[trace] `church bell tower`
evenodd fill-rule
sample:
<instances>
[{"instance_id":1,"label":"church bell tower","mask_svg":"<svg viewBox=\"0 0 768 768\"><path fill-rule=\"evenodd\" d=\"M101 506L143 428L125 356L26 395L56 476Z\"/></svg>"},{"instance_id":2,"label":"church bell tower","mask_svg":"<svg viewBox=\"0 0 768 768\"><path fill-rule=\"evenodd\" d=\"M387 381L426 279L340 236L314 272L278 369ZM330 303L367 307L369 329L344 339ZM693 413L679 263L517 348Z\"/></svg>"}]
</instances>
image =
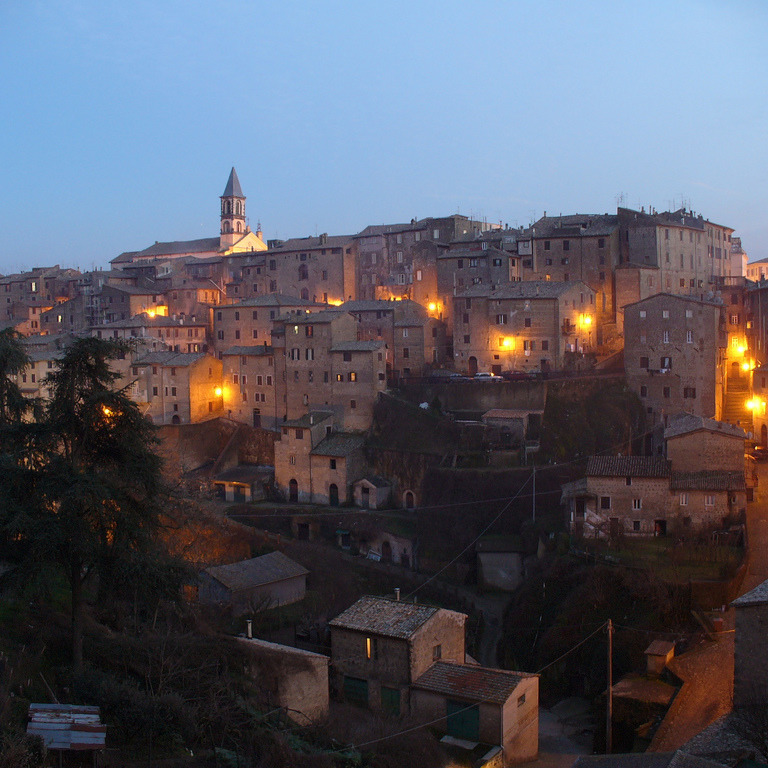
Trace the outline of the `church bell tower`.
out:
<instances>
[{"instance_id":1,"label":"church bell tower","mask_svg":"<svg viewBox=\"0 0 768 768\"><path fill-rule=\"evenodd\" d=\"M232 167L224 192L221 198L221 216L220 245L222 249L230 247L244 236L246 232L245 215L245 200L235 168Z\"/></svg>"}]
</instances>

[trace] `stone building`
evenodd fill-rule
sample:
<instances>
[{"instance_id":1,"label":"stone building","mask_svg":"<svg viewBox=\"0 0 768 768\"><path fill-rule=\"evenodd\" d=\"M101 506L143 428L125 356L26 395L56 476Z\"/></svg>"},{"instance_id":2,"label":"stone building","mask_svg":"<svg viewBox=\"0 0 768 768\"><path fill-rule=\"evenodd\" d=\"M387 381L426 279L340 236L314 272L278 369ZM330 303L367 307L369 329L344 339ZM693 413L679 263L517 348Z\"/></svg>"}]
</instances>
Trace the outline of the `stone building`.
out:
<instances>
[{"instance_id":1,"label":"stone building","mask_svg":"<svg viewBox=\"0 0 768 768\"><path fill-rule=\"evenodd\" d=\"M522 281L493 290L487 286L477 285L454 297L454 362L457 369L473 374L479 370L489 371L496 374L509 370L532 371L551 369L559 370L564 366L566 352L587 352L594 346L595 294L585 283L577 282Z\"/></svg>"},{"instance_id":2,"label":"stone building","mask_svg":"<svg viewBox=\"0 0 768 768\"><path fill-rule=\"evenodd\" d=\"M437 607L366 595L330 622L331 636L331 658L335 687L346 699L389 714L407 714L410 706L410 686L437 661L445 660L463 664L465 659L465 615Z\"/></svg>"},{"instance_id":3,"label":"stone building","mask_svg":"<svg viewBox=\"0 0 768 768\"><path fill-rule=\"evenodd\" d=\"M156 424L179 424L194 423L221 415L223 410L222 362L206 353L179 353L166 351L149 353L138 358L132 364L133 381L131 395L150 419Z\"/></svg>"},{"instance_id":4,"label":"stone building","mask_svg":"<svg viewBox=\"0 0 768 768\"><path fill-rule=\"evenodd\" d=\"M253 613L270 608L290 604L305 598L308 570L279 551L275 551L268 554L242 561L208 568L200 574L198 596L200 604L211 605L223 605L231 608L235 615Z\"/></svg>"},{"instance_id":5,"label":"stone building","mask_svg":"<svg viewBox=\"0 0 768 768\"><path fill-rule=\"evenodd\" d=\"M275 356L273 348L264 344L260 346L233 346L220 353L222 364L223 410L232 418L243 423L268 429L278 429L285 415L284 395L285 391L285 383L275 368Z\"/></svg>"},{"instance_id":6,"label":"stone building","mask_svg":"<svg viewBox=\"0 0 768 768\"><path fill-rule=\"evenodd\" d=\"M724 371L726 360L726 339L722 304L691 297L661 293L624 307L624 364L628 384L644 402L650 424L665 424L670 415L682 411L709 418L721 418L724 394Z\"/></svg>"},{"instance_id":7,"label":"stone building","mask_svg":"<svg viewBox=\"0 0 768 768\"><path fill-rule=\"evenodd\" d=\"M497 745L498 752L492 750L484 756L490 763L505 766L532 761L538 757L538 675L441 661L434 664L411 685L411 711L416 718L430 723L439 731L460 740ZM497 764L492 758L500 759Z\"/></svg>"},{"instance_id":8,"label":"stone building","mask_svg":"<svg viewBox=\"0 0 768 768\"><path fill-rule=\"evenodd\" d=\"M217 306L214 311L213 334L214 344L218 354L232 345L248 345L269 344L275 323L279 320L321 310L326 305L319 305L307 300L278 293L257 296L226 305Z\"/></svg>"},{"instance_id":9,"label":"stone building","mask_svg":"<svg viewBox=\"0 0 768 768\"><path fill-rule=\"evenodd\" d=\"M762 651L765 640L765 629L768 622L768 581L765 581L730 603L735 609L735 630L733 704L734 708L759 706L764 708L766 704L765 698L768 687L768 669Z\"/></svg>"},{"instance_id":10,"label":"stone building","mask_svg":"<svg viewBox=\"0 0 768 768\"><path fill-rule=\"evenodd\" d=\"M144 312L125 320L120 320L91 328L92 335L105 339L115 339L124 341L141 340L152 349L164 351L171 351L192 353L206 351L207 347L207 323L191 318L187 320Z\"/></svg>"},{"instance_id":11,"label":"stone building","mask_svg":"<svg viewBox=\"0 0 768 768\"><path fill-rule=\"evenodd\" d=\"M681 414L672 420L665 433L667 457L599 456L589 457L585 478L564 485L562 502L566 505L571 531L578 535L602 537L665 535L674 529L678 535L710 530L725 525L730 518L746 508L746 495L744 447L745 434L738 427L686 414Z\"/></svg>"}]
</instances>

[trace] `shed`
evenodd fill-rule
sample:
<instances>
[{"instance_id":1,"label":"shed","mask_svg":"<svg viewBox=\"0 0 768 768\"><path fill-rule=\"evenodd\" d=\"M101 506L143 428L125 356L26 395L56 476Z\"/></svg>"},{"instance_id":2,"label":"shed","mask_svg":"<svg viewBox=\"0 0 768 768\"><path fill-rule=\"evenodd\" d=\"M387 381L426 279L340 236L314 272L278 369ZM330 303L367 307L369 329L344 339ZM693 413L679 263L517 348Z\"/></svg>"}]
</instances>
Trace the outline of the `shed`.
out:
<instances>
[{"instance_id":1,"label":"shed","mask_svg":"<svg viewBox=\"0 0 768 768\"><path fill-rule=\"evenodd\" d=\"M644 652L647 660L647 673L654 675L661 675L665 668L674 656L675 646L675 642L660 640L654 640Z\"/></svg>"},{"instance_id":2,"label":"shed","mask_svg":"<svg viewBox=\"0 0 768 768\"><path fill-rule=\"evenodd\" d=\"M523 567L524 547L521 539L517 536L509 537L490 537L479 540L476 545L478 572L478 578L483 587L511 591L517 588L523 579Z\"/></svg>"},{"instance_id":3,"label":"shed","mask_svg":"<svg viewBox=\"0 0 768 768\"><path fill-rule=\"evenodd\" d=\"M392 489L392 484L386 479L376 475L368 475L353 483L353 494L355 506L365 509L381 509L388 506Z\"/></svg>"},{"instance_id":4,"label":"shed","mask_svg":"<svg viewBox=\"0 0 768 768\"><path fill-rule=\"evenodd\" d=\"M266 498L266 487L272 480L274 476L274 468L254 465L240 465L226 470L216 475L213 481L216 488L223 497L229 502L242 503Z\"/></svg>"},{"instance_id":5,"label":"shed","mask_svg":"<svg viewBox=\"0 0 768 768\"><path fill-rule=\"evenodd\" d=\"M93 706L50 704L34 704L29 704L27 734L41 737L47 749L63 751L94 752L105 749L106 727L101 721L99 707Z\"/></svg>"},{"instance_id":6,"label":"shed","mask_svg":"<svg viewBox=\"0 0 768 768\"><path fill-rule=\"evenodd\" d=\"M412 684L411 699L412 710L417 718L431 722L449 735L466 742L499 745L502 749L504 766L536 759L538 752L538 675L441 661L434 664Z\"/></svg>"},{"instance_id":7,"label":"shed","mask_svg":"<svg viewBox=\"0 0 768 768\"><path fill-rule=\"evenodd\" d=\"M199 601L204 604L215 605L228 605L238 615L296 602L304 598L306 591L306 578L308 570L282 553L276 551L265 555L236 563L208 568L200 576Z\"/></svg>"}]
</instances>

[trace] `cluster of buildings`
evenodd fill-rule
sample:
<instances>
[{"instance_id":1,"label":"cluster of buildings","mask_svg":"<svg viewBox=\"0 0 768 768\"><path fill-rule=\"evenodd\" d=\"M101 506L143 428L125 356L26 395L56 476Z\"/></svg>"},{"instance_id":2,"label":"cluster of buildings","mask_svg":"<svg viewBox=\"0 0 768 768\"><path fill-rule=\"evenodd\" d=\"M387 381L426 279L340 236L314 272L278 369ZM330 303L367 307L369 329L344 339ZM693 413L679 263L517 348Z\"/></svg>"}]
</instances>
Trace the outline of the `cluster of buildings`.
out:
<instances>
[{"instance_id":1,"label":"cluster of buildings","mask_svg":"<svg viewBox=\"0 0 768 768\"><path fill-rule=\"evenodd\" d=\"M585 357L604 362L623 354L627 380L644 404L650 422L662 430L671 416L681 411L720 421L734 408L742 427L768 440L765 375L767 326L762 310L763 283L745 278L746 256L732 230L685 209L672 212L622 209L610 214L544 216L527 228L512 228L458 215L367 227L358 233L265 241L260 224L254 232L247 223L246 199L233 167L220 200L220 231L217 237L154 244L113 258L109 270L82 272L56 266L0 277L0 323L25 334L33 366L18 377L26 395L46 397L45 373L55 365L72 334L130 341L133 350L118 365L132 396L151 420L160 425L190 424L221 416L280 434L275 451L276 483L290 499L328 503L350 501L366 474L359 435L370 427L375 402L391 383L445 368L465 374L545 373L562 371Z\"/></svg>"}]
</instances>

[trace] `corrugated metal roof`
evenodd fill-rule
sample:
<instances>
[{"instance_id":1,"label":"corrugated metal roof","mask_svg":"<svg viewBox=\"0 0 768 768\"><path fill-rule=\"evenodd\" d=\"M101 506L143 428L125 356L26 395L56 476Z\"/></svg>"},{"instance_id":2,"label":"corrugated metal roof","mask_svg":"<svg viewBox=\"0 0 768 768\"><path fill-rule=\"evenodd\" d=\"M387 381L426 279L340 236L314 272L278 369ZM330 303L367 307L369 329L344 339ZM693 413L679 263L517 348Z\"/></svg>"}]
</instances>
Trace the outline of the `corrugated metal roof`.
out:
<instances>
[{"instance_id":1,"label":"corrugated metal roof","mask_svg":"<svg viewBox=\"0 0 768 768\"><path fill-rule=\"evenodd\" d=\"M440 609L435 607L373 596L364 596L330 622L330 626L403 639L408 639Z\"/></svg>"},{"instance_id":2,"label":"corrugated metal roof","mask_svg":"<svg viewBox=\"0 0 768 768\"><path fill-rule=\"evenodd\" d=\"M660 478L669 477L670 473L670 462L663 458L659 457L625 456L593 456L589 458L586 472L587 476L620 477L624 476L639 477L656 477Z\"/></svg>"},{"instance_id":3,"label":"corrugated metal roof","mask_svg":"<svg viewBox=\"0 0 768 768\"><path fill-rule=\"evenodd\" d=\"M437 662L412 684L414 688L442 694L459 700L491 702L502 705L508 700L523 679L537 675L447 662Z\"/></svg>"},{"instance_id":4,"label":"corrugated metal roof","mask_svg":"<svg viewBox=\"0 0 768 768\"><path fill-rule=\"evenodd\" d=\"M266 555L232 564L213 567L206 569L206 573L232 591L236 591L283 580L307 574L308 570L282 553L276 551Z\"/></svg>"},{"instance_id":5,"label":"corrugated metal roof","mask_svg":"<svg viewBox=\"0 0 768 768\"><path fill-rule=\"evenodd\" d=\"M99 708L94 706L62 705L56 704L29 704L27 734L41 737L48 749L75 750L92 750L105 748L106 726L101 723Z\"/></svg>"}]
</instances>

